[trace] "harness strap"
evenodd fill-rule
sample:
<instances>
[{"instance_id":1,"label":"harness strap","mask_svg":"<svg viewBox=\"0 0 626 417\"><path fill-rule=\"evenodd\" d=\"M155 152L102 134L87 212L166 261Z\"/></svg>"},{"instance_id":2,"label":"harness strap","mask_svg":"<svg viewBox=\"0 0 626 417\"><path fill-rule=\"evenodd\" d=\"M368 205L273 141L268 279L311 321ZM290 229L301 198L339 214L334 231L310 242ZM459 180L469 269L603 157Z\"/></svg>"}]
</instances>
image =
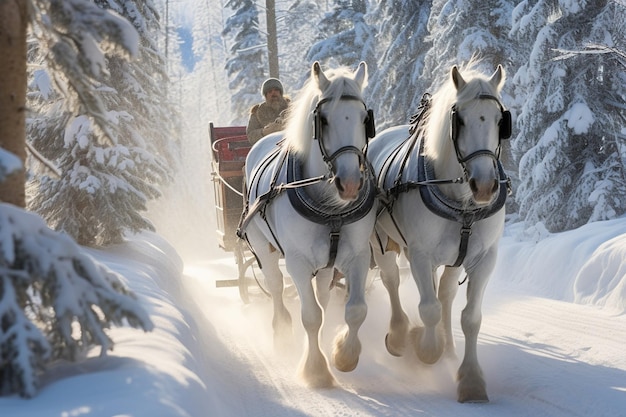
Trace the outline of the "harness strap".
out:
<instances>
[{"instance_id":1,"label":"harness strap","mask_svg":"<svg viewBox=\"0 0 626 417\"><path fill-rule=\"evenodd\" d=\"M255 170L252 176L251 186L256 182L257 190L260 185L258 180L266 169L270 166L271 162L280 155L282 159L277 165L268 191L262 194L255 199L254 203L250 206L248 201L247 194L244 196L245 202L245 206L236 233L238 237L245 240L250 250L255 257L261 268L260 260L253 249L249 241L245 232L247 226L254 216L258 213L265 222L271 234L274 241L277 245L280 251L284 256L284 252L276 236L274 231L266 217L265 210L268 204L282 192L285 188L275 186L280 172L280 168L283 164L287 154L286 146L281 146L277 148L264 159L262 165Z\"/></svg>"},{"instance_id":2,"label":"harness strap","mask_svg":"<svg viewBox=\"0 0 626 417\"><path fill-rule=\"evenodd\" d=\"M326 268L330 268L330 267L334 266L335 261L338 250L338 246L340 237L340 233L343 222L341 221L334 221L330 224L331 230L329 234L330 242L329 255L329 259Z\"/></svg>"},{"instance_id":3,"label":"harness strap","mask_svg":"<svg viewBox=\"0 0 626 417\"><path fill-rule=\"evenodd\" d=\"M453 264L448 266L457 267L461 266L467 253L469 242L469 238L472 234L473 216L471 219L466 220L462 226L460 231L460 235L459 252L456 260Z\"/></svg>"}]
</instances>

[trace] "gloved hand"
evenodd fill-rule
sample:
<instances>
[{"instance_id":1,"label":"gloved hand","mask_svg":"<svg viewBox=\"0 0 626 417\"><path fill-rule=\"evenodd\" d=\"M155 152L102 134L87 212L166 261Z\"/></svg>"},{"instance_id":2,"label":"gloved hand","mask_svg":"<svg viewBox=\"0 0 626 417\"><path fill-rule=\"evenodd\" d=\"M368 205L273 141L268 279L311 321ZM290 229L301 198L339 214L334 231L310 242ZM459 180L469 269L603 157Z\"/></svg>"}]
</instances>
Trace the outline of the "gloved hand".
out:
<instances>
[{"instance_id":1,"label":"gloved hand","mask_svg":"<svg viewBox=\"0 0 626 417\"><path fill-rule=\"evenodd\" d=\"M267 135L276 132L283 130L283 124L276 121L271 123L270 123L263 128L263 135Z\"/></svg>"}]
</instances>

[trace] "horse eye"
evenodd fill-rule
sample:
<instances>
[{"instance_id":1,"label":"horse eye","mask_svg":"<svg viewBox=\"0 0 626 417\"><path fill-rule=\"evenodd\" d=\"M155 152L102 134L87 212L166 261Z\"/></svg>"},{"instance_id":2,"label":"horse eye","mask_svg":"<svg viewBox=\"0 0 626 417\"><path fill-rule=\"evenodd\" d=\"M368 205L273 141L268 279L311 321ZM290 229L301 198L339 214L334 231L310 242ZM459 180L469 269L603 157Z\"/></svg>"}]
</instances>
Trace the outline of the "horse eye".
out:
<instances>
[{"instance_id":1,"label":"horse eye","mask_svg":"<svg viewBox=\"0 0 626 417\"><path fill-rule=\"evenodd\" d=\"M328 125L328 122L326 118L327 117L321 116L320 120L322 125Z\"/></svg>"}]
</instances>

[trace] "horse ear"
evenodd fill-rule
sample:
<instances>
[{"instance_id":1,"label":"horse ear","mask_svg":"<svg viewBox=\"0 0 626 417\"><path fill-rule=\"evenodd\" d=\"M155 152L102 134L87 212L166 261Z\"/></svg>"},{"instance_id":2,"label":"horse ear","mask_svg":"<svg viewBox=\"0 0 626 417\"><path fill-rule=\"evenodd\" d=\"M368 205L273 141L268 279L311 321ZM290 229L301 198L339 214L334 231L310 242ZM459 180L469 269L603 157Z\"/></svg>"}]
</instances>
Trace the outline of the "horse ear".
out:
<instances>
[{"instance_id":1,"label":"horse ear","mask_svg":"<svg viewBox=\"0 0 626 417\"><path fill-rule=\"evenodd\" d=\"M456 65L452 67L451 72L451 77L456 88L458 92L459 91L466 85L466 83L459 71L457 66Z\"/></svg>"},{"instance_id":2,"label":"horse ear","mask_svg":"<svg viewBox=\"0 0 626 417\"><path fill-rule=\"evenodd\" d=\"M354 74L354 78L355 82L359 85L362 90L367 84L368 72L367 68L367 64L363 61L361 61L359 65Z\"/></svg>"},{"instance_id":3,"label":"horse ear","mask_svg":"<svg viewBox=\"0 0 626 417\"><path fill-rule=\"evenodd\" d=\"M505 78L505 73L504 69L501 64L499 64L496 70L489 80L489 82L493 87L495 89L498 91L500 90L504 82Z\"/></svg>"},{"instance_id":4,"label":"horse ear","mask_svg":"<svg viewBox=\"0 0 626 417\"><path fill-rule=\"evenodd\" d=\"M329 82L327 78L322 70L320 65L318 61L313 62L312 71L312 77L315 79L320 90L324 91L329 84Z\"/></svg>"}]
</instances>

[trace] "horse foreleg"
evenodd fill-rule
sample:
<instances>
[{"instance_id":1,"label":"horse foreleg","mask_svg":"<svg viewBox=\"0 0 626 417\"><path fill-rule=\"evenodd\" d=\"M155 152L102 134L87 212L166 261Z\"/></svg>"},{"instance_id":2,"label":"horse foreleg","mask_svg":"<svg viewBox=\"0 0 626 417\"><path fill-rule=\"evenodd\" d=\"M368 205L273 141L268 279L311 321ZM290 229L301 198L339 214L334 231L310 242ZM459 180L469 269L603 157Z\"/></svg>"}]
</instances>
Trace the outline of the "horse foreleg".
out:
<instances>
[{"instance_id":1,"label":"horse foreleg","mask_svg":"<svg viewBox=\"0 0 626 417\"><path fill-rule=\"evenodd\" d=\"M365 287L369 262L369 252L366 260L365 258L352 268L346 278L347 287L349 288L348 297L345 308L345 317L346 327L335 339L333 353L333 362L335 367L340 371L347 372L354 370L358 363L361 350L361 343L358 337L358 332L367 315L367 307L364 296L365 292Z\"/></svg>"},{"instance_id":2,"label":"horse foreleg","mask_svg":"<svg viewBox=\"0 0 626 417\"><path fill-rule=\"evenodd\" d=\"M482 318L481 308L483 295L488 279L488 275L484 274L479 275L475 274L470 274L468 281L467 296L467 304L462 312L461 319L461 324L465 339L465 350L463 360L457 374L458 383L457 392L457 397L459 402L489 402L486 390L486 384L484 379L482 370L479 364L477 354L477 339L481 324Z\"/></svg>"},{"instance_id":3,"label":"horse foreleg","mask_svg":"<svg viewBox=\"0 0 626 417\"><path fill-rule=\"evenodd\" d=\"M414 340L416 353L419 359L426 364L432 364L438 361L442 354L445 342L441 324L442 314L442 307L441 303L436 296L435 287L435 282L436 272L434 268L425 266L430 264L425 260L416 259L414 255L410 259L412 273L420 294L419 313L424 326L423 328L418 327L411 332L412 340Z\"/></svg>"},{"instance_id":4,"label":"horse foreleg","mask_svg":"<svg viewBox=\"0 0 626 417\"><path fill-rule=\"evenodd\" d=\"M392 250L387 250L383 254L378 243L374 236L370 241L375 261L379 268L382 282L387 291L390 300L391 314L388 332L385 338L385 344L389 353L394 356L402 356L406 345L406 339L409 321L407 316L402 307L399 295L399 288L400 280L399 269L396 261L397 253Z\"/></svg>"},{"instance_id":5,"label":"horse foreleg","mask_svg":"<svg viewBox=\"0 0 626 417\"><path fill-rule=\"evenodd\" d=\"M446 355L452 358L456 358L455 345L452 330L451 315L452 305L458 290L458 278L461 271L459 268L446 267L440 279L440 283L438 291L438 297L442 305L442 320L445 337L445 346L444 350Z\"/></svg>"},{"instance_id":6,"label":"horse foreleg","mask_svg":"<svg viewBox=\"0 0 626 417\"><path fill-rule=\"evenodd\" d=\"M320 304L325 312L330 298L330 291L331 283L333 279L333 275L334 269L330 268L319 270L315 278L316 284L316 290L317 298Z\"/></svg>"},{"instance_id":7,"label":"horse foreleg","mask_svg":"<svg viewBox=\"0 0 626 417\"><path fill-rule=\"evenodd\" d=\"M330 371L327 359L320 348L320 335L323 322L323 309L319 304L314 291L312 283L312 278L298 279L290 272L298 289L299 294L301 301L301 313L302 323L307 336L307 345L305 348L300 365L300 374L307 385L313 388L326 388L334 386L336 382Z\"/></svg>"}]
</instances>

